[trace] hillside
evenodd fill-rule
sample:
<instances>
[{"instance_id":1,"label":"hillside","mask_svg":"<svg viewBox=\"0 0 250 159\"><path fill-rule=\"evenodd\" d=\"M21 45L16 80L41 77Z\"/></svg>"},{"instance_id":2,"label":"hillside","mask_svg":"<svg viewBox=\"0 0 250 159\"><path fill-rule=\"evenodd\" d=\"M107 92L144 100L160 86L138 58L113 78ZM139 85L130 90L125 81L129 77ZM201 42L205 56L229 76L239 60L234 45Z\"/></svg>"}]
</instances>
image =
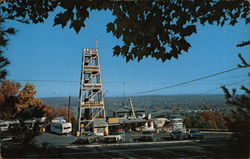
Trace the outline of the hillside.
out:
<instances>
[{"instance_id":1,"label":"hillside","mask_svg":"<svg viewBox=\"0 0 250 159\"><path fill-rule=\"evenodd\" d=\"M211 108L216 109L220 108L225 108L226 106L225 102L224 95L151 95L147 96L139 96L131 97L133 103L136 108L142 108L147 110L148 111L153 112L157 110L160 111L163 109L175 109L175 108L188 110L186 109L202 109ZM105 100L105 105L107 109L111 111L117 109L115 108L121 107L125 105L128 105L127 98L119 97L106 97ZM57 107L61 106L65 106L65 108L68 104L68 97L48 97L46 98L42 98L42 101L47 104L50 105ZM77 113L78 101L78 97L71 97L71 107L75 115Z\"/></svg>"},{"instance_id":2,"label":"hillside","mask_svg":"<svg viewBox=\"0 0 250 159\"><path fill-rule=\"evenodd\" d=\"M226 106L225 102L224 95L151 95L149 96L140 96L130 97L133 101L134 105L139 106L137 107L157 106L161 106L170 107L174 106L183 107L197 108L207 106L218 107L222 107ZM45 103L56 107L61 106L67 106L68 104L68 97L47 97L41 99ZM106 106L112 107L115 106L121 106L125 104L123 103L127 103L128 98L118 97L105 97L105 102ZM74 106L72 107L78 106L78 97L71 97L71 106Z\"/></svg>"}]
</instances>

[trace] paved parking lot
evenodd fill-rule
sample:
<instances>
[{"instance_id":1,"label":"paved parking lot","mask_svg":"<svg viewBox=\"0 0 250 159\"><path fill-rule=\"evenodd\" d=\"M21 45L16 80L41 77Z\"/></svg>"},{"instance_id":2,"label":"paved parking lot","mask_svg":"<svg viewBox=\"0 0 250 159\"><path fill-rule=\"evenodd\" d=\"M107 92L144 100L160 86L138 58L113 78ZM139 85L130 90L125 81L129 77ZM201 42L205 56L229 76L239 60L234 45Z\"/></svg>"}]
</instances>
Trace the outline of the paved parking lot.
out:
<instances>
[{"instance_id":1,"label":"paved parking lot","mask_svg":"<svg viewBox=\"0 0 250 159\"><path fill-rule=\"evenodd\" d=\"M227 157L229 150L226 142L219 141L211 143L205 143L195 142L191 140L173 141L149 142L131 143L109 144L97 144L75 145L71 145L63 147L57 148L53 148L49 149L46 153L40 154L36 154L25 156L31 158L91 158L174 158L212 158L216 157L219 158L223 157Z\"/></svg>"},{"instance_id":2,"label":"paved parking lot","mask_svg":"<svg viewBox=\"0 0 250 159\"><path fill-rule=\"evenodd\" d=\"M71 144L78 138L71 135L59 135L47 133L43 133L35 138L35 143L42 145L42 143L48 143L48 147L44 148L42 147L39 153L31 153L22 157L37 158L75 158L73 157L82 158L147 158L169 158L167 157L176 158L190 157L193 158L215 158L213 157L220 158L230 157L228 152L233 152L228 145L229 141L223 139L230 137L231 133L204 133L204 141L194 140L177 140L173 141L169 140L163 140L162 137L166 137L167 133L163 133L155 134L157 141L153 142L139 142L135 140L135 139L140 137L140 133L136 132L137 133L126 133L126 142L110 143L102 143L80 144ZM212 140L214 139L220 139L218 140Z\"/></svg>"},{"instance_id":3,"label":"paved parking lot","mask_svg":"<svg viewBox=\"0 0 250 159\"><path fill-rule=\"evenodd\" d=\"M39 136L35 137L34 142L35 140L35 143L39 145L43 143L48 143L49 146L62 146L67 145L73 143L76 139L76 137L71 135L60 135L48 133L43 133Z\"/></svg>"},{"instance_id":4,"label":"paved parking lot","mask_svg":"<svg viewBox=\"0 0 250 159\"><path fill-rule=\"evenodd\" d=\"M69 145L76 141L76 140L78 137L70 135L60 135L48 133L42 133L41 135L36 137L35 139L35 143L39 145L40 145L43 143L48 143L48 146L64 146ZM229 133L204 133L204 140L209 139L218 138L216 139L225 138L229 138L231 134ZM137 141L141 134L142 133L136 132L132 133L126 133L125 142L128 143L134 142ZM163 137L164 138L170 137L168 133L159 133L154 135L157 142L162 141L164 141Z\"/></svg>"}]
</instances>

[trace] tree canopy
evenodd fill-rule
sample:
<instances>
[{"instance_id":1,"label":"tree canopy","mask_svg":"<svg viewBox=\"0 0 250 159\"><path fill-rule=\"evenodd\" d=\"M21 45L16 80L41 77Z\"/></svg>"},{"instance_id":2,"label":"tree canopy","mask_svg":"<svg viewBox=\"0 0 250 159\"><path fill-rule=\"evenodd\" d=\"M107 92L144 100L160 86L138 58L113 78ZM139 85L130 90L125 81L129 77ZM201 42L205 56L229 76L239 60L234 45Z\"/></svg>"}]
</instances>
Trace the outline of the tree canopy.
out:
<instances>
[{"instance_id":1,"label":"tree canopy","mask_svg":"<svg viewBox=\"0 0 250 159\"><path fill-rule=\"evenodd\" d=\"M88 17L91 10L110 10L115 18L114 21L110 22L106 25L107 32L111 32L116 37L122 40L123 44L112 47L114 56L122 56L126 58L126 61L137 59L139 61L145 57L151 56L153 58L162 60L163 62L172 58L177 58L181 54L188 51L191 45L186 38L197 32L196 27L197 24L213 24L221 26L226 24L231 25L235 25L240 19L244 20L246 24L250 24L249 1L243 0L234 1L202 0L192 1L194 0L176 0L154 1L142 1L138 0L132 1L88 1L74 0L70 1L58 0L39 0L35 1L23 0L5 0L1 2L1 18L5 20L13 20L28 23L41 23L48 18L50 12L57 12L54 18L54 25L61 25L63 29L68 24L69 27L74 29L77 33L85 26L85 22Z\"/></svg>"},{"instance_id":2,"label":"tree canopy","mask_svg":"<svg viewBox=\"0 0 250 159\"><path fill-rule=\"evenodd\" d=\"M10 35L14 35L16 33L15 29L11 27L6 29L6 28L3 27L4 20L1 17L1 13L0 16L0 81L5 78L5 77L7 74L7 70L4 68L10 63L7 58L3 56L4 50L3 52L3 48L7 47L8 41L9 41L8 36Z\"/></svg>"},{"instance_id":3,"label":"tree canopy","mask_svg":"<svg viewBox=\"0 0 250 159\"><path fill-rule=\"evenodd\" d=\"M229 129L233 132L232 136L236 139L235 141L237 142L233 143L234 151L244 157L249 157L250 139L250 89L242 85L241 88L245 93L246 94L237 95L236 93L236 89L234 88L230 91L224 86L220 87L223 89L227 104L228 104L235 107L231 111L230 116L226 118L228 125ZM239 57L240 59L242 64L238 64L238 67L243 68L250 67L250 65L239 53ZM250 45L250 42L244 42L240 44L239 43L238 47L242 47L245 46ZM250 72L249 71L248 76L250 76Z\"/></svg>"},{"instance_id":4,"label":"tree canopy","mask_svg":"<svg viewBox=\"0 0 250 159\"><path fill-rule=\"evenodd\" d=\"M20 83L13 82L9 81L2 81L4 82L0 83L0 118L3 119L10 119L15 117L16 113L15 109L15 105L17 101L17 96L20 91L21 86Z\"/></svg>"},{"instance_id":5,"label":"tree canopy","mask_svg":"<svg viewBox=\"0 0 250 159\"><path fill-rule=\"evenodd\" d=\"M233 136L235 137L236 141L234 144L236 153L239 153L245 157L249 156L250 140L250 94L250 90L244 86L241 86L241 89L245 91L245 94L241 95L236 95L236 89L233 89L231 93L224 85L222 88L224 91L226 99L228 104L233 106L236 108L232 110L231 111L230 115L227 119L226 117L228 123L229 129L233 132L234 132Z\"/></svg>"},{"instance_id":6,"label":"tree canopy","mask_svg":"<svg viewBox=\"0 0 250 159\"><path fill-rule=\"evenodd\" d=\"M216 112L206 111L208 112L202 112L190 115L190 116L185 117L184 122L183 120L184 126L185 124L187 128L198 128L215 129L226 129L227 127L225 119L224 120L225 116L224 117L223 113L222 113L218 111Z\"/></svg>"},{"instance_id":7,"label":"tree canopy","mask_svg":"<svg viewBox=\"0 0 250 159\"><path fill-rule=\"evenodd\" d=\"M3 81L0 85L0 117L3 119L14 119L16 118L29 119L42 117L45 112L43 109L47 106L46 105L42 103L42 102L39 98L35 98L36 90L35 91L35 86L31 84L27 84L22 88L21 84L16 82L8 81Z\"/></svg>"},{"instance_id":8,"label":"tree canopy","mask_svg":"<svg viewBox=\"0 0 250 159\"><path fill-rule=\"evenodd\" d=\"M73 114L71 110L69 112L69 120L68 117L68 109L62 106L62 107L55 108L51 106L44 104L41 99L35 97L36 93L35 86L31 84L27 83L22 89L22 85L19 83L11 81L6 81L6 80L1 83L0 84L0 118L3 119L16 119L16 118L24 120L29 119L35 118L39 118L43 116L47 118L48 121L50 121L54 118L60 116L64 116L67 120L71 121L72 117L73 119Z\"/></svg>"}]
</instances>

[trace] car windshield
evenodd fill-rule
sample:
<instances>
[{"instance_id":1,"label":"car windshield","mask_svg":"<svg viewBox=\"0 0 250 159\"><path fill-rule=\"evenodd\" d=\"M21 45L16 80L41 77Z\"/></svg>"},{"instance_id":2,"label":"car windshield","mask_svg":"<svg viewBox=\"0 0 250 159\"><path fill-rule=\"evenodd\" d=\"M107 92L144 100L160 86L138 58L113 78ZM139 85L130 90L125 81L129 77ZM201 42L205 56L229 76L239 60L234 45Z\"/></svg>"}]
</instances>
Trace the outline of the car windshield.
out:
<instances>
[{"instance_id":1,"label":"car windshield","mask_svg":"<svg viewBox=\"0 0 250 159\"><path fill-rule=\"evenodd\" d=\"M144 131L143 134L152 134L154 132L150 131Z\"/></svg>"}]
</instances>

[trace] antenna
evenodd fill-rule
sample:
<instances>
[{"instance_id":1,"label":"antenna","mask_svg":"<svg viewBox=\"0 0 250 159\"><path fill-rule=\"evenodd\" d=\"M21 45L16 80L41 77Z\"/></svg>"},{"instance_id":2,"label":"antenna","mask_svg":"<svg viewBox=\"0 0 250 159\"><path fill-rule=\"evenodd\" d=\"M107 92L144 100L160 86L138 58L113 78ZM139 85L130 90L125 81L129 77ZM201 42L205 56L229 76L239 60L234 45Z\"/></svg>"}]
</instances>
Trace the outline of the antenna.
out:
<instances>
[{"instance_id":1,"label":"antenna","mask_svg":"<svg viewBox=\"0 0 250 159\"><path fill-rule=\"evenodd\" d=\"M96 46L96 49L98 49L98 40L97 38L95 42Z\"/></svg>"},{"instance_id":2,"label":"antenna","mask_svg":"<svg viewBox=\"0 0 250 159\"><path fill-rule=\"evenodd\" d=\"M126 104L125 98L126 100L125 95L125 82L123 82L123 106L127 105Z\"/></svg>"}]
</instances>

